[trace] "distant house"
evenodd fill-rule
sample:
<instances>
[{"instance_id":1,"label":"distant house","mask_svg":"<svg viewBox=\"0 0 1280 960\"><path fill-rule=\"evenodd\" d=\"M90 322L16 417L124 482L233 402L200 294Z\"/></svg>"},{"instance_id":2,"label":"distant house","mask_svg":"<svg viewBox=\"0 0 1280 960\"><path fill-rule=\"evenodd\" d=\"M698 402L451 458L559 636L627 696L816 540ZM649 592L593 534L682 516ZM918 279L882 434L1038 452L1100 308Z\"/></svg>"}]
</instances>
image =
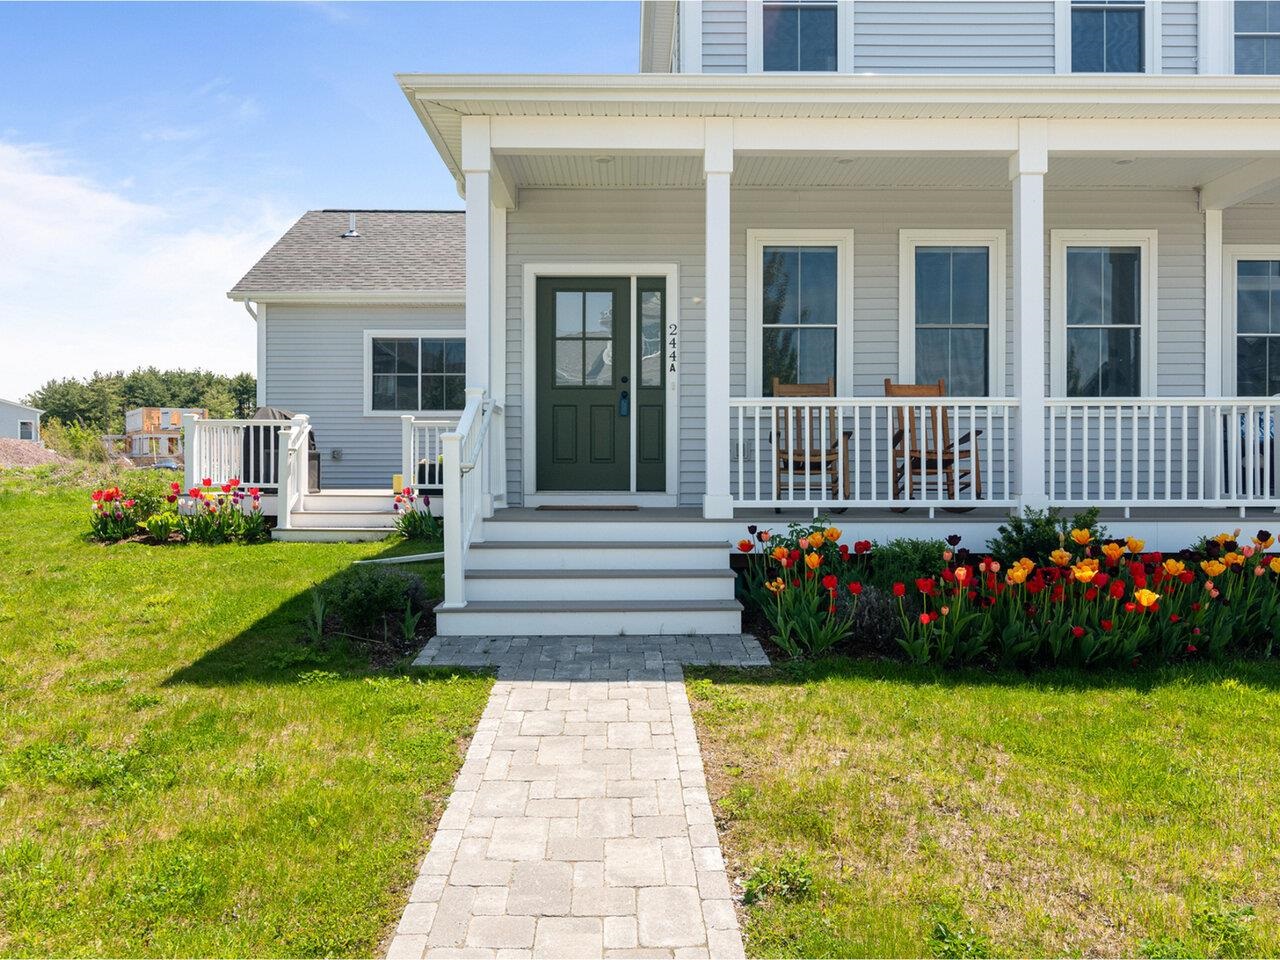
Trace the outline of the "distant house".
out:
<instances>
[{"instance_id":1,"label":"distant house","mask_svg":"<svg viewBox=\"0 0 1280 960\"><path fill-rule=\"evenodd\" d=\"M132 460L153 461L159 459L180 457L183 453L182 430L182 417L188 414L208 418L207 410L198 408L141 407L125 412L125 435L106 438L110 440L122 441L122 452Z\"/></svg>"},{"instance_id":2,"label":"distant house","mask_svg":"<svg viewBox=\"0 0 1280 960\"><path fill-rule=\"evenodd\" d=\"M44 410L18 402L0 399L0 437L27 440L40 442L40 417Z\"/></svg>"}]
</instances>

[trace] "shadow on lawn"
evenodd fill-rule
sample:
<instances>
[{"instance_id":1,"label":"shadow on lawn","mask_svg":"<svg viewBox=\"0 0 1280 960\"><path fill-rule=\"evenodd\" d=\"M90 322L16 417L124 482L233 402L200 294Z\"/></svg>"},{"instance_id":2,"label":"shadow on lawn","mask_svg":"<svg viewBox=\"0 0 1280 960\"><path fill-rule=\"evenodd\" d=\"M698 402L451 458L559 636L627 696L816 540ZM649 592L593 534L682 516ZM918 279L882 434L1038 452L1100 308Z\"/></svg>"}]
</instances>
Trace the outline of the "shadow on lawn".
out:
<instances>
[{"instance_id":1,"label":"shadow on lawn","mask_svg":"<svg viewBox=\"0 0 1280 960\"><path fill-rule=\"evenodd\" d=\"M882 658L831 657L816 661L782 662L768 669L686 668L686 675L711 677L748 685L788 685L844 679L888 682L952 689L983 687L1002 687L1047 692L1055 691L1128 690L1144 693L1174 685L1209 686L1231 679L1245 686L1270 690L1280 689L1280 660L1236 660L1220 663L1185 663L1155 667L1088 669L1061 667L1032 671L920 667Z\"/></svg>"},{"instance_id":2,"label":"shadow on lawn","mask_svg":"<svg viewBox=\"0 0 1280 960\"><path fill-rule=\"evenodd\" d=\"M354 565L354 561L326 578L316 582L290 597L234 637L178 670L163 682L163 686L183 685L216 686L247 683L278 684L295 683L310 670L326 670L353 677L367 675L378 668L366 654L353 645L329 640L323 648L314 647L307 641L305 623L312 612L311 590L330 583ZM439 550L438 546L402 542L384 544L384 549L369 559L385 558ZM396 565L396 569L410 570L422 576L422 565ZM424 576L430 595L439 598L439 584L432 590L432 578ZM434 627L434 615L428 614L421 625Z\"/></svg>"}]
</instances>

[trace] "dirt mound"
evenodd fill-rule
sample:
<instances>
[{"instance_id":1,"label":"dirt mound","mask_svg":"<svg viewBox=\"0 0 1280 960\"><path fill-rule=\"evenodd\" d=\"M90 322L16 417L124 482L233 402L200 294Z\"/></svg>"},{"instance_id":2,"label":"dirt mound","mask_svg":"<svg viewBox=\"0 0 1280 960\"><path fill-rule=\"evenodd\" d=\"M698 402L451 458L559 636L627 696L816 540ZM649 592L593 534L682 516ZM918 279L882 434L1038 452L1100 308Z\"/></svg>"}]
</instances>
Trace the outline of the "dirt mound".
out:
<instances>
[{"instance_id":1,"label":"dirt mound","mask_svg":"<svg viewBox=\"0 0 1280 960\"><path fill-rule=\"evenodd\" d=\"M0 438L0 468L34 466L51 463L62 464L70 462L67 458L32 441L4 438Z\"/></svg>"}]
</instances>

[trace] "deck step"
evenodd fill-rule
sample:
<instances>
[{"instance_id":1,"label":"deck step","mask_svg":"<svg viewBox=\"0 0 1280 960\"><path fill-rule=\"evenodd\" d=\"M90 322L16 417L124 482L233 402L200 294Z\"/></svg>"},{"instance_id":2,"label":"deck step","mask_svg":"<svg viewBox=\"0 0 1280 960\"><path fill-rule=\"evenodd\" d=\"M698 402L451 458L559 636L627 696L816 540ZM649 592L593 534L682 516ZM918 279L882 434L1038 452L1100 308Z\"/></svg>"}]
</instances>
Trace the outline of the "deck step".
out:
<instances>
[{"instance_id":1,"label":"deck step","mask_svg":"<svg viewBox=\"0 0 1280 960\"><path fill-rule=\"evenodd\" d=\"M363 542L384 540L392 531L387 528L351 526L317 526L315 527L294 527L287 529L276 528L272 532L272 539L289 542Z\"/></svg>"},{"instance_id":2,"label":"deck step","mask_svg":"<svg viewBox=\"0 0 1280 960\"><path fill-rule=\"evenodd\" d=\"M706 600L733 599L736 578L726 564L718 569L697 568L685 569L528 569L470 570L466 573L466 598L477 601L672 600Z\"/></svg>"},{"instance_id":3,"label":"deck step","mask_svg":"<svg viewBox=\"0 0 1280 960\"><path fill-rule=\"evenodd\" d=\"M437 632L444 636L495 635L671 635L736 633L741 631L741 605L735 600L621 600L516 600L508 601L474 600L459 608L450 609L436 608Z\"/></svg>"},{"instance_id":4,"label":"deck step","mask_svg":"<svg viewBox=\"0 0 1280 960\"><path fill-rule=\"evenodd\" d=\"M598 542L590 541L557 542L553 541L487 540L472 543L468 553L468 568L474 570L558 570L562 571L591 569L632 570L639 568L657 570L702 569L727 569L730 546L727 541L711 540L645 541L621 539Z\"/></svg>"},{"instance_id":5,"label":"deck step","mask_svg":"<svg viewBox=\"0 0 1280 960\"><path fill-rule=\"evenodd\" d=\"M483 534L486 539L505 541L540 541L552 543L573 543L582 541L624 540L628 542L659 541L676 541L684 538L713 539L722 532L724 526L721 522L663 516L648 519L641 511L635 514L620 512L563 513L549 512L536 517L504 518L500 516L483 521Z\"/></svg>"},{"instance_id":6,"label":"deck step","mask_svg":"<svg viewBox=\"0 0 1280 960\"><path fill-rule=\"evenodd\" d=\"M389 532L395 528L397 515L393 511L385 510L380 512L343 510L320 510L309 509L302 511L295 511L291 516L291 525L296 528L330 528L353 527L382 529Z\"/></svg>"}]
</instances>

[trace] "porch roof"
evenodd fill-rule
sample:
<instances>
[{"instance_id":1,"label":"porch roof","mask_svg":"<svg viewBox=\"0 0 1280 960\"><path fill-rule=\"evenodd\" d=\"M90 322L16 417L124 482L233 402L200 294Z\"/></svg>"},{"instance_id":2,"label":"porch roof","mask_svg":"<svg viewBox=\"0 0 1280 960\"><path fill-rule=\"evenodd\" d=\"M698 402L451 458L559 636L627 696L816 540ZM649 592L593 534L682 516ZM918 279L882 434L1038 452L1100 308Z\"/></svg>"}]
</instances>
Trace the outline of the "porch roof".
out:
<instances>
[{"instance_id":1,"label":"porch roof","mask_svg":"<svg viewBox=\"0 0 1280 960\"><path fill-rule=\"evenodd\" d=\"M1030 117L1064 120L1223 120L1280 119L1280 84L1273 77L1193 76L1110 77L1102 75L1005 76L673 74L601 75L399 74L397 80L453 176L462 182L462 119L469 116L512 118L712 118L824 120L837 119L898 120L916 119L1005 120Z\"/></svg>"}]
</instances>

